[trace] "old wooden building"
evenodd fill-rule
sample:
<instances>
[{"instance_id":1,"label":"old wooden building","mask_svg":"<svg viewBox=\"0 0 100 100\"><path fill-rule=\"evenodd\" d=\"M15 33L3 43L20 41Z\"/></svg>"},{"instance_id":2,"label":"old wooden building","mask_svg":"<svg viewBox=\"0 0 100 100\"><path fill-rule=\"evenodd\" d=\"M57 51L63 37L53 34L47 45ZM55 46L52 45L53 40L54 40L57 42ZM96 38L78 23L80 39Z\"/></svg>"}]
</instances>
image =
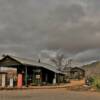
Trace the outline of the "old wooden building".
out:
<instances>
[{"instance_id":1,"label":"old wooden building","mask_svg":"<svg viewBox=\"0 0 100 100\"><path fill-rule=\"evenodd\" d=\"M16 77L17 78L12 77L10 77L14 79L13 81L17 83L15 84L19 87L22 87L24 84L24 86L37 85L48 85L62 83L64 82L64 73L61 73L63 72L57 70L57 67L47 64L43 63L39 61L39 62L33 60L22 58L17 57L8 55L5 55L0 61L0 67L15 68L17 72Z\"/></svg>"},{"instance_id":2,"label":"old wooden building","mask_svg":"<svg viewBox=\"0 0 100 100\"><path fill-rule=\"evenodd\" d=\"M77 67L73 67L75 68L71 68L70 73L70 77L73 79L83 79L85 76L85 70L81 68Z\"/></svg>"}]
</instances>

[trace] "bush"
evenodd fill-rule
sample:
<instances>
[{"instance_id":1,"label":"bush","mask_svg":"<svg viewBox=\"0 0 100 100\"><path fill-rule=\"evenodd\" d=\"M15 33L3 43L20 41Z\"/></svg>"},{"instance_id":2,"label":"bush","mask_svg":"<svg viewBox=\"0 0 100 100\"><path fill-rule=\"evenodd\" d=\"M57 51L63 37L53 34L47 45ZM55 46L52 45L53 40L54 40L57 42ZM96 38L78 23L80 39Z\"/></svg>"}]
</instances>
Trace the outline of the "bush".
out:
<instances>
[{"instance_id":1,"label":"bush","mask_svg":"<svg viewBox=\"0 0 100 100\"><path fill-rule=\"evenodd\" d=\"M85 81L85 84L90 86L91 85L93 84L94 80L94 78L92 77L87 77Z\"/></svg>"},{"instance_id":2,"label":"bush","mask_svg":"<svg viewBox=\"0 0 100 100\"><path fill-rule=\"evenodd\" d=\"M98 89L100 89L100 75L99 77L95 76L96 77L92 77L92 86Z\"/></svg>"}]
</instances>

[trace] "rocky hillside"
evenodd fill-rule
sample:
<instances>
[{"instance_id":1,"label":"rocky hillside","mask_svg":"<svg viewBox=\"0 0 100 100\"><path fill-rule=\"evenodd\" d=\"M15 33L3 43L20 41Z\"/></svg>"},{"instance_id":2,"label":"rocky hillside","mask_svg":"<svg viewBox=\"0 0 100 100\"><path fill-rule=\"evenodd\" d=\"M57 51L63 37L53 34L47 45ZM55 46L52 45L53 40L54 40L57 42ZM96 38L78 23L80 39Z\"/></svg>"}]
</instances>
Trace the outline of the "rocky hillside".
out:
<instances>
[{"instance_id":1,"label":"rocky hillside","mask_svg":"<svg viewBox=\"0 0 100 100\"><path fill-rule=\"evenodd\" d=\"M86 72L86 76L99 75L100 75L100 62L98 62L100 61L96 62L82 66L82 67Z\"/></svg>"}]
</instances>

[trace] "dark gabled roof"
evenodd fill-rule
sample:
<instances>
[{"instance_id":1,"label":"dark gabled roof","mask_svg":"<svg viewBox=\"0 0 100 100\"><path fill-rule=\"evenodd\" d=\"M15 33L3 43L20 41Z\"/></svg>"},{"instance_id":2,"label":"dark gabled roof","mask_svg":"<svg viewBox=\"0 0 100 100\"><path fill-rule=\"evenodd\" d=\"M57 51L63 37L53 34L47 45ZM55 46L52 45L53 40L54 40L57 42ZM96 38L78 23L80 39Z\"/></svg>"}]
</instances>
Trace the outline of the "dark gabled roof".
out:
<instances>
[{"instance_id":1,"label":"dark gabled roof","mask_svg":"<svg viewBox=\"0 0 100 100\"><path fill-rule=\"evenodd\" d=\"M71 68L71 71L78 70L84 71L85 73L85 70L81 68L77 67L73 67L75 68Z\"/></svg>"},{"instance_id":2,"label":"dark gabled roof","mask_svg":"<svg viewBox=\"0 0 100 100\"><path fill-rule=\"evenodd\" d=\"M22 58L9 55L5 55L3 59L2 57L1 61L5 58L8 57L15 60L16 61L24 65L29 65L33 66L42 67L49 70L54 72L57 73L63 74L61 71L57 70L57 67L44 63L35 61L33 60Z\"/></svg>"}]
</instances>

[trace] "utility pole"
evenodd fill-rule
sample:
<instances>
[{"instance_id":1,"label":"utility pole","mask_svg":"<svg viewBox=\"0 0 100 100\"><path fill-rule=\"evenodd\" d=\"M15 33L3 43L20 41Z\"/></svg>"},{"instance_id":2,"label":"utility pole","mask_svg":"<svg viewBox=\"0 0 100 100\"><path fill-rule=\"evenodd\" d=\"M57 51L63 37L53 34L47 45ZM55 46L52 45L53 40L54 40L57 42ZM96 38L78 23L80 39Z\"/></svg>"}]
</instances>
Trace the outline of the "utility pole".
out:
<instances>
[{"instance_id":1,"label":"utility pole","mask_svg":"<svg viewBox=\"0 0 100 100\"><path fill-rule=\"evenodd\" d=\"M68 59L68 64L71 69L72 65L72 59L70 59L69 61Z\"/></svg>"}]
</instances>

